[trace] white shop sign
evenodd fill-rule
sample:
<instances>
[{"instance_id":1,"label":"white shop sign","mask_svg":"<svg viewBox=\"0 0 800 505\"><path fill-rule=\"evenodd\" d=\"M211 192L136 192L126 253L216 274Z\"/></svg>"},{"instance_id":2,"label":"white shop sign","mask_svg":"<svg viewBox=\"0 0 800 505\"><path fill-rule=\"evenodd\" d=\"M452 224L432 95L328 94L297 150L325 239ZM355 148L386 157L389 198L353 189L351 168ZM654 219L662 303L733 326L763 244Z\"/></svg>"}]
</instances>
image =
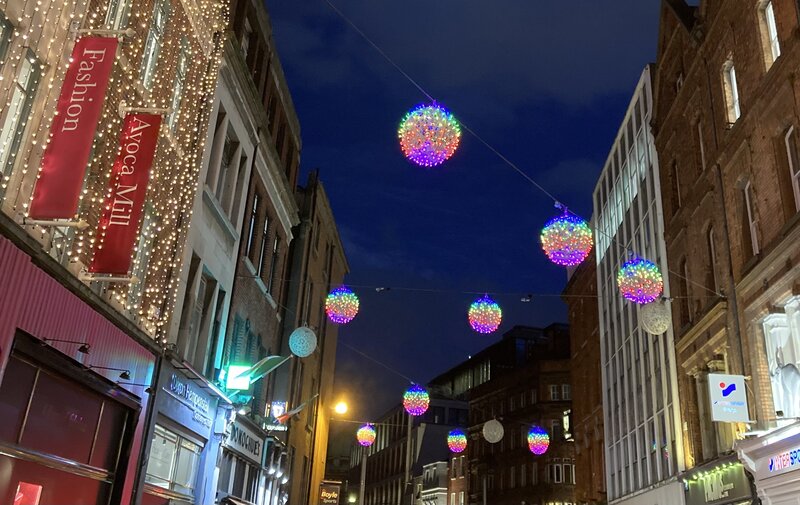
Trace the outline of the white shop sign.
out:
<instances>
[{"instance_id":1,"label":"white shop sign","mask_svg":"<svg viewBox=\"0 0 800 505\"><path fill-rule=\"evenodd\" d=\"M745 380L744 376L736 375L712 374L708 374L708 380L711 409L713 421L726 422L750 422L749 416L746 391Z\"/></svg>"}]
</instances>

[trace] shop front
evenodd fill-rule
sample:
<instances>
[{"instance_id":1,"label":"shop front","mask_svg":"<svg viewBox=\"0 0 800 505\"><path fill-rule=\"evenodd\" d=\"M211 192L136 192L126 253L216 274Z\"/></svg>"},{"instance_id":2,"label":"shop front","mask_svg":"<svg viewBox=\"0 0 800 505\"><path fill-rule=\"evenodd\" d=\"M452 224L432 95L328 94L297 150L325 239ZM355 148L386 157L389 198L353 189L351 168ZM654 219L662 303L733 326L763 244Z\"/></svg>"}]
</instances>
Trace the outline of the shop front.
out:
<instances>
[{"instance_id":1,"label":"shop front","mask_svg":"<svg viewBox=\"0 0 800 505\"><path fill-rule=\"evenodd\" d=\"M737 451L741 460L754 477L757 494L763 505L800 505L800 421L796 421L791 424L754 438L744 440L737 443Z\"/></svg>"},{"instance_id":2,"label":"shop front","mask_svg":"<svg viewBox=\"0 0 800 505\"><path fill-rule=\"evenodd\" d=\"M685 485L686 505L751 505L755 499L755 494L751 479L741 462L733 455L708 464L697 467L685 473L682 479Z\"/></svg>"},{"instance_id":3,"label":"shop front","mask_svg":"<svg viewBox=\"0 0 800 505\"><path fill-rule=\"evenodd\" d=\"M209 505L214 502L215 472L219 449L231 411L231 405L221 392L185 364L169 362L165 359L161 367L155 404L155 420L153 424L146 468L142 505Z\"/></svg>"},{"instance_id":4,"label":"shop front","mask_svg":"<svg viewBox=\"0 0 800 505\"><path fill-rule=\"evenodd\" d=\"M19 505L106 505L110 503L131 504L138 474L149 395L147 389L152 380L158 350L155 344L121 330L100 302L90 305L90 294L79 296L80 286L71 286L69 279L57 281L53 272L44 270L49 264L49 257L33 262L31 257L5 237L0 237L0 503Z\"/></svg>"},{"instance_id":5,"label":"shop front","mask_svg":"<svg viewBox=\"0 0 800 505\"><path fill-rule=\"evenodd\" d=\"M269 440L264 432L254 423L244 416L237 416L230 426L228 435L223 443L223 447L218 485L218 493L219 503L236 505L249 504L261 505L265 502L266 486L265 457Z\"/></svg>"}]
</instances>

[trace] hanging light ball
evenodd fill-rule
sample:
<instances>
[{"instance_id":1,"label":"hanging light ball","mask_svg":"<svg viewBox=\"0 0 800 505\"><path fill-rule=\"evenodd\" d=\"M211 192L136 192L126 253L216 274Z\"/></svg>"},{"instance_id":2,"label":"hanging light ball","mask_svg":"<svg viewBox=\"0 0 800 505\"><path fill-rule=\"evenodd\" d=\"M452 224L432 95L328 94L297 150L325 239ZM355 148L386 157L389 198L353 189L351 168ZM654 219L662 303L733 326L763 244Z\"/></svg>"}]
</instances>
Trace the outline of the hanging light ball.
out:
<instances>
[{"instance_id":1,"label":"hanging light ball","mask_svg":"<svg viewBox=\"0 0 800 505\"><path fill-rule=\"evenodd\" d=\"M313 330L306 326L303 326L296 329L290 334L289 341L289 347L291 352L296 356L300 358L305 358L311 355L315 350L317 346L317 338Z\"/></svg>"},{"instance_id":2,"label":"hanging light ball","mask_svg":"<svg viewBox=\"0 0 800 505\"><path fill-rule=\"evenodd\" d=\"M403 405L406 412L412 416L420 416L426 412L430 403L430 397L426 389L414 383L403 395Z\"/></svg>"},{"instance_id":3,"label":"hanging light ball","mask_svg":"<svg viewBox=\"0 0 800 505\"><path fill-rule=\"evenodd\" d=\"M447 443L449 448L452 453L459 453L463 452L466 448L467 444L467 437L464 431L460 429L454 429L449 432L447 439Z\"/></svg>"},{"instance_id":4,"label":"hanging light ball","mask_svg":"<svg viewBox=\"0 0 800 505\"><path fill-rule=\"evenodd\" d=\"M499 442L503 439L504 435L504 429L502 424L498 421L493 419L486 422L483 427L482 432L484 437L486 441L493 444Z\"/></svg>"},{"instance_id":5,"label":"hanging light ball","mask_svg":"<svg viewBox=\"0 0 800 505\"><path fill-rule=\"evenodd\" d=\"M359 309L359 300L353 291L345 286L341 286L331 291L327 297L325 305L326 314L331 321L338 324L344 324L348 323L354 319L358 313Z\"/></svg>"},{"instance_id":6,"label":"hanging light ball","mask_svg":"<svg viewBox=\"0 0 800 505\"><path fill-rule=\"evenodd\" d=\"M361 446L367 447L371 446L374 442L376 438L376 432L375 427L371 424L365 424L360 427L357 431L356 437L358 442Z\"/></svg>"},{"instance_id":7,"label":"hanging light ball","mask_svg":"<svg viewBox=\"0 0 800 505\"><path fill-rule=\"evenodd\" d=\"M479 333L486 334L492 333L498 329L502 320L502 310L498 304L491 298L487 295L484 296L474 301L471 305L468 312L468 317L469 323L473 330Z\"/></svg>"},{"instance_id":8,"label":"hanging light ball","mask_svg":"<svg viewBox=\"0 0 800 505\"><path fill-rule=\"evenodd\" d=\"M458 147L461 136L461 129L459 123L449 111L440 105L435 103L428 105L419 105L406 114L399 127L398 135L402 151L409 160L421 166L428 167L433 167L441 164L452 156Z\"/></svg>"},{"instance_id":9,"label":"hanging light ball","mask_svg":"<svg viewBox=\"0 0 800 505\"><path fill-rule=\"evenodd\" d=\"M619 290L623 297L633 302L640 304L647 304L657 299L661 294L663 290L663 279L658 267L651 261L641 258L636 257L623 264L618 273L617 278Z\"/></svg>"},{"instance_id":10,"label":"hanging light ball","mask_svg":"<svg viewBox=\"0 0 800 505\"><path fill-rule=\"evenodd\" d=\"M653 335L660 335L666 332L669 328L671 324L671 314L668 304L663 300L657 300L644 305L640 309L640 320L643 328L649 333Z\"/></svg>"},{"instance_id":11,"label":"hanging light ball","mask_svg":"<svg viewBox=\"0 0 800 505\"><path fill-rule=\"evenodd\" d=\"M527 437L529 451L536 455L542 455L546 453L550 444L550 437L546 430L545 430L539 426L532 426L528 432Z\"/></svg>"},{"instance_id":12,"label":"hanging light ball","mask_svg":"<svg viewBox=\"0 0 800 505\"><path fill-rule=\"evenodd\" d=\"M584 261L591 251L593 244L593 234L587 222L577 216L566 212L562 215L552 219L545 225L540 234L540 241L543 249L552 263L564 266L575 266Z\"/></svg>"}]
</instances>

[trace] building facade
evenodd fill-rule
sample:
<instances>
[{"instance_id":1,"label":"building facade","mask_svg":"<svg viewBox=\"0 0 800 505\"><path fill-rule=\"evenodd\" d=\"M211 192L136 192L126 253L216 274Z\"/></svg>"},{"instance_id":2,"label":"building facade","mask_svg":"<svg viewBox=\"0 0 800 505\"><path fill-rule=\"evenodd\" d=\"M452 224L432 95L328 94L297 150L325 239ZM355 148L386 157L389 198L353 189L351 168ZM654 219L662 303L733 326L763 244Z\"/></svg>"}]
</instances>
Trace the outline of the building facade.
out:
<instances>
[{"instance_id":1,"label":"building facade","mask_svg":"<svg viewBox=\"0 0 800 505\"><path fill-rule=\"evenodd\" d=\"M597 290L596 261L593 253L569 274L569 280L562 294L562 298L567 305L570 330L571 368L571 383L577 385L572 390L572 432L575 443L575 499L577 504L606 504L605 453L603 415L603 402L601 378L601 355L596 296Z\"/></svg>"},{"instance_id":2,"label":"building facade","mask_svg":"<svg viewBox=\"0 0 800 505\"><path fill-rule=\"evenodd\" d=\"M597 284L602 376L607 501L630 504L683 503L683 488L674 479L684 468L682 423L679 408L673 332L671 328L661 335L650 335L640 324L640 307L624 299L618 292L616 277L619 268L633 254L654 262L663 274L668 272L667 254L662 237L664 227L658 162L650 128L653 107L651 78L652 70L648 65L643 72L594 191L594 215L596 230ZM670 278L664 274L664 297L671 297Z\"/></svg>"},{"instance_id":3,"label":"building facade","mask_svg":"<svg viewBox=\"0 0 800 505\"><path fill-rule=\"evenodd\" d=\"M797 288L800 271L796 266L800 256L800 187L797 132L800 118L796 106L799 88L794 73L800 54L796 35L800 19L796 2L785 0L755 1L703 1L693 7L682 1L665 2L661 15L655 115L656 142L660 157L671 168L661 174L666 220L666 238L671 268L692 281L679 284L680 294L686 297L673 315L682 388L688 393L682 401L689 433L685 445L687 466L719 467L735 449L746 470L753 475L759 498L767 504L797 503L798 473L791 456L800 445L797 420L800 403L796 381L800 367L795 351L800 343ZM747 376L749 410L742 422L714 422L710 396L717 384L709 384L709 372Z\"/></svg>"},{"instance_id":4,"label":"building facade","mask_svg":"<svg viewBox=\"0 0 800 505\"><path fill-rule=\"evenodd\" d=\"M2 215L0 219L4 302L0 340L0 393L4 422L1 495L9 504L20 494L48 502L93 503L210 503L216 458L230 407L223 393L174 352L165 352L201 162L228 18L228 3L200 1L36 2L13 0L0 6L0 79L9 84L0 90L0 147ZM164 442L152 451L150 441Z\"/></svg>"}]
</instances>

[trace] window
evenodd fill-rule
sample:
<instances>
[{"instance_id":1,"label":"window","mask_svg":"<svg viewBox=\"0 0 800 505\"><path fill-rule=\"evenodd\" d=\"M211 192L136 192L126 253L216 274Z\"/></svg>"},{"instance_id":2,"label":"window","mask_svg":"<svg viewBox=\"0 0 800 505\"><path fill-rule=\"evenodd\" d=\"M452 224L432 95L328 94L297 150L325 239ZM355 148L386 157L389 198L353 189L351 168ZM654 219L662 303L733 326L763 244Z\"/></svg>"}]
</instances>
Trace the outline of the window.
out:
<instances>
[{"instance_id":1,"label":"window","mask_svg":"<svg viewBox=\"0 0 800 505\"><path fill-rule=\"evenodd\" d=\"M704 173L706 169L706 161L704 145L704 140L702 126L702 121L698 119L696 126L696 130L698 147L698 151L700 159L700 168Z\"/></svg>"},{"instance_id":2,"label":"window","mask_svg":"<svg viewBox=\"0 0 800 505\"><path fill-rule=\"evenodd\" d=\"M114 30L121 30L127 27L130 8L130 4L128 0L110 0L106 14L105 25L107 29Z\"/></svg>"},{"instance_id":3,"label":"window","mask_svg":"<svg viewBox=\"0 0 800 505\"><path fill-rule=\"evenodd\" d=\"M163 43L166 25L169 12L169 0L157 0L154 10L153 17L145 44L144 49L141 71L141 82L145 89L151 90L155 79L155 73L161 47Z\"/></svg>"},{"instance_id":4,"label":"window","mask_svg":"<svg viewBox=\"0 0 800 505\"><path fill-rule=\"evenodd\" d=\"M130 284L126 301L127 305L136 312L135 309L141 301L143 293L151 253L155 239L155 234L150 230L155 228L156 221L154 208L148 204L145 209L143 218L139 232L139 236L135 253L135 258L131 274L137 281Z\"/></svg>"},{"instance_id":5,"label":"window","mask_svg":"<svg viewBox=\"0 0 800 505\"><path fill-rule=\"evenodd\" d=\"M275 294L274 289L277 285L275 279L278 261L278 256L280 245L280 237L276 235L275 239L273 243L273 248L270 267L270 271L267 285L267 289L269 293L273 295Z\"/></svg>"},{"instance_id":6,"label":"window","mask_svg":"<svg viewBox=\"0 0 800 505\"><path fill-rule=\"evenodd\" d=\"M229 188L234 186L229 179L231 178L231 173L235 171L235 165L240 164L238 159L241 154L238 141L234 134L231 130L227 130L225 140L222 149L222 157L215 189L215 196L219 204L222 206Z\"/></svg>"},{"instance_id":7,"label":"window","mask_svg":"<svg viewBox=\"0 0 800 505\"><path fill-rule=\"evenodd\" d=\"M10 101L6 108L5 115L0 132L0 169L2 169L2 175L9 176L15 163L17 153L25 132L36 88L41 76L41 67L31 51L27 51L26 57L21 60L17 77L12 85L13 89Z\"/></svg>"},{"instance_id":8,"label":"window","mask_svg":"<svg viewBox=\"0 0 800 505\"><path fill-rule=\"evenodd\" d=\"M715 236L713 227L709 227L707 234L707 243L709 259L710 277L709 276L710 285L715 292L719 291L718 281L716 267L716 259Z\"/></svg>"},{"instance_id":9,"label":"window","mask_svg":"<svg viewBox=\"0 0 800 505\"><path fill-rule=\"evenodd\" d=\"M531 405L535 405L537 403L538 399L538 394L537 389L532 389L530 393L530 395Z\"/></svg>"},{"instance_id":10,"label":"window","mask_svg":"<svg viewBox=\"0 0 800 505\"><path fill-rule=\"evenodd\" d=\"M13 35L13 26L2 11L0 11L0 69L5 61L7 51Z\"/></svg>"},{"instance_id":11,"label":"window","mask_svg":"<svg viewBox=\"0 0 800 505\"><path fill-rule=\"evenodd\" d=\"M679 174L679 169L677 161L673 161L671 168L672 198L673 210L673 214L680 208L682 204L681 197L681 190Z\"/></svg>"},{"instance_id":12,"label":"window","mask_svg":"<svg viewBox=\"0 0 800 505\"><path fill-rule=\"evenodd\" d=\"M766 0L760 7L760 22L765 46L764 51L768 69L780 55L781 51L777 30L776 20L772 0Z\"/></svg>"},{"instance_id":13,"label":"window","mask_svg":"<svg viewBox=\"0 0 800 505\"><path fill-rule=\"evenodd\" d=\"M747 181L743 190L745 211L746 209L747 227L749 233L745 233L748 236L753 255L757 255L759 252L759 248L757 234L757 219L755 211L755 205L751 182Z\"/></svg>"},{"instance_id":14,"label":"window","mask_svg":"<svg viewBox=\"0 0 800 505\"><path fill-rule=\"evenodd\" d=\"M243 32L241 42L241 46L243 58L247 60L248 53L250 48L253 31L252 27L248 18L244 20Z\"/></svg>"},{"instance_id":15,"label":"window","mask_svg":"<svg viewBox=\"0 0 800 505\"><path fill-rule=\"evenodd\" d=\"M567 484L574 484L574 465L569 464L562 465L563 473L563 482Z\"/></svg>"},{"instance_id":16,"label":"window","mask_svg":"<svg viewBox=\"0 0 800 505\"><path fill-rule=\"evenodd\" d=\"M571 386L568 384L562 384L562 399L567 400L571 400Z\"/></svg>"},{"instance_id":17,"label":"window","mask_svg":"<svg viewBox=\"0 0 800 505\"><path fill-rule=\"evenodd\" d=\"M450 498L450 505L456 505L456 493L454 492L452 492Z\"/></svg>"},{"instance_id":18,"label":"window","mask_svg":"<svg viewBox=\"0 0 800 505\"><path fill-rule=\"evenodd\" d=\"M253 261L253 245L257 219L259 202L260 198L258 193L254 192L248 228L248 233L246 245L246 255Z\"/></svg>"},{"instance_id":19,"label":"window","mask_svg":"<svg viewBox=\"0 0 800 505\"><path fill-rule=\"evenodd\" d=\"M563 437L562 425L560 420L551 420L551 435L554 440L561 440Z\"/></svg>"},{"instance_id":20,"label":"window","mask_svg":"<svg viewBox=\"0 0 800 505\"><path fill-rule=\"evenodd\" d=\"M784 137L784 142L786 150L789 170L795 203L796 210L800 212L800 157L798 153L797 136L793 125L787 131Z\"/></svg>"},{"instance_id":21,"label":"window","mask_svg":"<svg viewBox=\"0 0 800 505\"><path fill-rule=\"evenodd\" d=\"M559 390L559 386L557 385L551 385L549 386L550 394L550 400L552 401L556 401L560 399Z\"/></svg>"},{"instance_id":22,"label":"window","mask_svg":"<svg viewBox=\"0 0 800 505\"><path fill-rule=\"evenodd\" d=\"M563 483L562 465L557 463L555 464L548 464L548 479L550 483ZM557 459L553 461L558 461Z\"/></svg>"},{"instance_id":23,"label":"window","mask_svg":"<svg viewBox=\"0 0 800 505\"><path fill-rule=\"evenodd\" d=\"M527 465L523 463L520 467L520 487L526 487L527 471Z\"/></svg>"},{"instance_id":24,"label":"window","mask_svg":"<svg viewBox=\"0 0 800 505\"><path fill-rule=\"evenodd\" d=\"M187 37L181 37L181 46L176 73L173 85L171 107L171 111L167 118L167 123L171 131L175 132L178 121L185 81L190 59L190 51Z\"/></svg>"},{"instance_id":25,"label":"window","mask_svg":"<svg viewBox=\"0 0 800 505\"><path fill-rule=\"evenodd\" d=\"M732 60L728 60L723 67L723 76L724 92L726 101L727 115L727 120L729 124L735 123L741 117L739 94L735 69Z\"/></svg>"},{"instance_id":26,"label":"window","mask_svg":"<svg viewBox=\"0 0 800 505\"><path fill-rule=\"evenodd\" d=\"M202 447L157 424L155 429L146 471L146 482L156 486L186 494L193 495Z\"/></svg>"},{"instance_id":27,"label":"window","mask_svg":"<svg viewBox=\"0 0 800 505\"><path fill-rule=\"evenodd\" d=\"M460 491L459 494L459 505L465 505L465 493L464 491Z\"/></svg>"},{"instance_id":28,"label":"window","mask_svg":"<svg viewBox=\"0 0 800 505\"><path fill-rule=\"evenodd\" d=\"M266 250L269 237L269 221L268 216L264 215L264 222L262 230L262 236L259 255L258 262L256 265L257 273L258 276L261 277L263 270Z\"/></svg>"},{"instance_id":29,"label":"window","mask_svg":"<svg viewBox=\"0 0 800 505\"><path fill-rule=\"evenodd\" d=\"M510 469L509 476L509 488L513 490L516 486L516 467L512 466Z\"/></svg>"},{"instance_id":30,"label":"window","mask_svg":"<svg viewBox=\"0 0 800 505\"><path fill-rule=\"evenodd\" d=\"M680 270L680 277L679 281L680 289L681 301L680 305L681 309L680 319L682 327L691 322L690 303L688 283L689 276L688 275L688 269L687 260L685 257L681 259L679 268Z\"/></svg>"}]
</instances>

